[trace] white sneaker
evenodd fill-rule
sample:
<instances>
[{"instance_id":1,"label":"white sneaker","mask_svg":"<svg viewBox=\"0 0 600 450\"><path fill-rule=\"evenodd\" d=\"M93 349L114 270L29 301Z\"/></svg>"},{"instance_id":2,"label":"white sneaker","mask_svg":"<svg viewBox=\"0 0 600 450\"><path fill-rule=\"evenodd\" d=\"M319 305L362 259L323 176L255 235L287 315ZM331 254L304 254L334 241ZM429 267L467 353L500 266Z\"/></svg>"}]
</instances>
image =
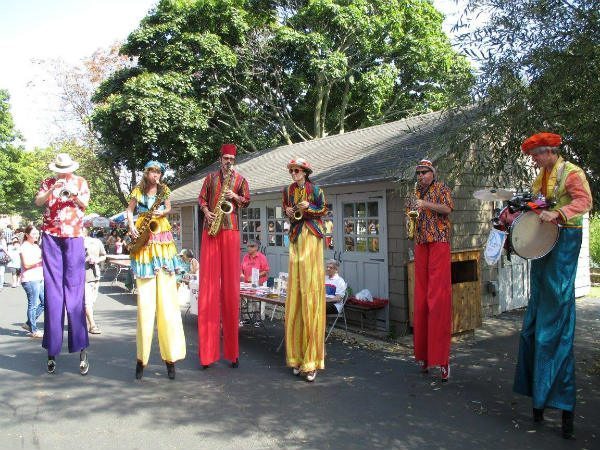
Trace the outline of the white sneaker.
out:
<instances>
[{"instance_id":1,"label":"white sneaker","mask_svg":"<svg viewBox=\"0 0 600 450\"><path fill-rule=\"evenodd\" d=\"M309 382L313 382L315 380L317 372L315 369L314 371L308 372L306 376L306 380Z\"/></svg>"},{"instance_id":2,"label":"white sneaker","mask_svg":"<svg viewBox=\"0 0 600 450\"><path fill-rule=\"evenodd\" d=\"M30 337L35 338L43 338L43 332L39 330L36 330L36 331L29 334Z\"/></svg>"}]
</instances>

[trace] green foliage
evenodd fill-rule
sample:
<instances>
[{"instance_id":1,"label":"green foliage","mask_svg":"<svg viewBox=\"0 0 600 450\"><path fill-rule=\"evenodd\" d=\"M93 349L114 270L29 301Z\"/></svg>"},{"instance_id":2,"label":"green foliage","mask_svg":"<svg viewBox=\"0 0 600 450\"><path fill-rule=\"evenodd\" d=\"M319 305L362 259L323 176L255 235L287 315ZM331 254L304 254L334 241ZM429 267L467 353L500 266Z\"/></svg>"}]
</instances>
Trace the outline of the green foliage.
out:
<instances>
[{"instance_id":1,"label":"green foliage","mask_svg":"<svg viewBox=\"0 0 600 450\"><path fill-rule=\"evenodd\" d=\"M465 103L473 80L468 62L454 51L441 29L442 17L427 0L194 0L162 0L131 35L120 51L137 59L137 67L121 69L98 88L93 100L97 104L92 120L105 149L105 157L134 170L151 157L163 158L178 174L188 174L212 161L221 143L228 140L238 143L244 151L253 151L283 143L290 143L317 138Z\"/></svg>"},{"instance_id":2,"label":"green foliage","mask_svg":"<svg viewBox=\"0 0 600 450\"><path fill-rule=\"evenodd\" d=\"M499 178L507 176L516 181L525 175L519 148L523 139L536 132L549 131L562 134L564 143L562 151L566 158L585 168L593 192L600 191L600 159L597 152L600 139L600 91L598 75L600 68L600 11L597 0L560 1L556 0L469 0L464 16L457 25L460 45L478 64L480 71L475 96L479 101L477 110L471 110L464 126L453 140L458 151L468 148L468 143L475 143L480 148L478 167L482 172L496 174ZM488 16L487 22L480 26L469 27L480 12ZM595 208L599 206L600 198L595 196Z\"/></svg>"},{"instance_id":3,"label":"green foliage","mask_svg":"<svg viewBox=\"0 0 600 450\"><path fill-rule=\"evenodd\" d=\"M589 228L590 236L589 244L590 246L590 255L592 262L595 267L600 267L600 216L596 214L590 217L590 230Z\"/></svg>"}]
</instances>

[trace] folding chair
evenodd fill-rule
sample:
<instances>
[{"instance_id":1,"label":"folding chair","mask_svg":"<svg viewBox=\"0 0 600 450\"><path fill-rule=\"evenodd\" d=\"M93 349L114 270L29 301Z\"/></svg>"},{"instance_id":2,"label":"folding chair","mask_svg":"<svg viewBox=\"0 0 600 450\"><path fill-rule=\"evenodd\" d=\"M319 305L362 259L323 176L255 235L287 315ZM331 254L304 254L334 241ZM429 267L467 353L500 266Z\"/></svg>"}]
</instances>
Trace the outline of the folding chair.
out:
<instances>
[{"instance_id":1,"label":"folding chair","mask_svg":"<svg viewBox=\"0 0 600 450\"><path fill-rule=\"evenodd\" d=\"M342 310L335 314L327 314L325 318L335 318L327 334L325 341L326 342L340 317L343 317L345 325L346 338L348 338L347 331L347 325L345 311L345 305L348 299L349 293L347 289L341 301L342 305Z\"/></svg>"}]
</instances>

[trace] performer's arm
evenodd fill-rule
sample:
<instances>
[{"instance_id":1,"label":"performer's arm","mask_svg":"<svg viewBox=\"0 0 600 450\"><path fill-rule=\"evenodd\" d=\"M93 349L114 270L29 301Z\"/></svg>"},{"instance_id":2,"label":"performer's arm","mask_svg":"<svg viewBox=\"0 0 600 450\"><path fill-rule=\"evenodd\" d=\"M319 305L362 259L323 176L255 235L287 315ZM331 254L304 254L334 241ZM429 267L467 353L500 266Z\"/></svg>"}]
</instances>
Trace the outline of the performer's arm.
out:
<instances>
[{"instance_id":1,"label":"performer's arm","mask_svg":"<svg viewBox=\"0 0 600 450\"><path fill-rule=\"evenodd\" d=\"M36 206L41 206L48 202L49 199L52 194L56 180L51 180L49 181L43 181L38 192L35 197L34 202Z\"/></svg>"},{"instance_id":2,"label":"performer's arm","mask_svg":"<svg viewBox=\"0 0 600 450\"><path fill-rule=\"evenodd\" d=\"M74 194L73 199L76 205L78 205L83 211L87 208L89 203L90 195L89 187L87 181L81 177L81 186L79 189L79 191Z\"/></svg>"},{"instance_id":3,"label":"performer's arm","mask_svg":"<svg viewBox=\"0 0 600 450\"><path fill-rule=\"evenodd\" d=\"M215 214L209 210L209 199L210 195L209 188L213 174L209 174L205 179L202 186L199 196L198 202L201 209L208 223L210 223L215 219Z\"/></svg>"},{"instance_id":4,"label":"performer's arm","mask_svg":"<svg viewBox=\"0 0 600 450\"><path fill-rule=\"evenodd\" d=\"M131 197L127 208L126 213L128 224L132 239L137 239L139 235L135 225L133 217L135 209L137 205L137 201L135 197Z\"/></svg>"},{"instance_id":5,"label":"performer's arm","mask_svg":"<svg viewBox=\"0 0 600 450\"><path fill-rule=\"evenodd\" d=\"M439 202L432 202L421 199L419 199L416 201L418 208L428 209L442 215L449 215L454 208L454 204L451 196L450 189L445 185L440 188Z\"/></svg>"},{"instance_id":6,"label":"performer's arm","mask_svg":"<svg viewBox=\"0 0 600 450\"><path fill-rule=\"evenodd\" d=\"M249 205L250 201L250 194L249 187L248 183L246 179L242 177L242 181L238 190L233 199L235 201L239 208L245 208Z\"/></svg>"},{"instance_id":7,"label":"performer's arm","mask_svg":"<svg viewBox=\"0 0 600 450\"><path fill-rule=\"evenodd\" d=\"M325 199L325 195L323 190L315 186L313 192L313 196L312 202L308 202L308 206L305 212L305 216L312 218L321 217L327 214L327 208Z\"/></svg>"},{"instance_id":8,"label":"performer's arm","mask_svg":"<svg viewBox=\"0 0 600 450\"><path fill-rule=\"evenodd\" d=\"M563 221L566 221L575 216L584 214L590 210L592 206L592 197L589 184L583 172L584 171L576 171L569 174L565 182L565 187L572 200L569 204L562 207L558 210Z\"/></svg>"}]
</instances>

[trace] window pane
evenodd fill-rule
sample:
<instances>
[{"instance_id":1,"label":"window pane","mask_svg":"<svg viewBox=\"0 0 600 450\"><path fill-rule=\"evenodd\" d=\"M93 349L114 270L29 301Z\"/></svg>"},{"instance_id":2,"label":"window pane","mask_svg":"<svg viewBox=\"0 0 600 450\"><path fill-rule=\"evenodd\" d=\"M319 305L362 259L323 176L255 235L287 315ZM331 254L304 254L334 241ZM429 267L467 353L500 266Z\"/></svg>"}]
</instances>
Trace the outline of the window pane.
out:
<instances>
[{"instance_id":1,"label":"window pane","mask_svg":"<svg viewBox=\"0 0 600 450\"><path fill-rule=\"evenodd\" d=\"M357 237L356 240L356 246L355 251L364 252L368 251L367 250L367 238L363 237Z\"/></svg>"},{"instance_id":2,"label":"window pane","mask_svg":"<svg viewBox=\"0 0 600 450\"><path fill-rule=\"evenodd\" d=\"M355 251L355 241L353 237L345 236L344 241L344 250L347 251Z\"/></svg>"},{"instance_id":3,"label":"window pane","mask_svg":"<svg viewBox=\"0 0 600 450\"><path fill-rule=\"evenodd\" d=\"M344 230L344 234L352 234L355 232L354 229L354 221L352 220L347 220L345 221Z\"/></svg>"},{"instance_id":4,"label":"window pane","mask_svg":"<svg viewBox=\"0 0 600 450\"><path fill-rule=\"evenodd\" d=\"M378 211L378 202L369 202L368 205L368 216L373 217L377 217L379 216Z\"/></svg>"},{"instance_id":5,"label":"window pane","mask_svg":"<svg viewBox=\"0 0 600 450\"><path fill-rule=\"evenodd\" d=\"M357 220L356 223L356 234L363 234L361 235L367 234L367 224L366 220Z\"/></svg>"},{"instance_id":6,"label":"window pane","mask_svg":"<svg viewBox=\"0 0 600 450\"><path fill-rule=\"evenodd\" d=\"M267 207L267 218L270 219L275 218L275 208L271 207Z\"/></svg>"},{"instance_id":7,"label":"window pane","mask_svg":"<svg viewBox=\"0 0 600 450\"><path fill-rule=\"evenodd\" d=\"M343 206L343 216L344 218L349 217L354 217L354 204L350 203L344 203Z\"/></svg>"},{"instance_id":8,"label":"window pane","mask_svg":"<svg viewBox=\"0 0 600 450\"><path fill-rule=\"evenodd\" d=\"M369 243L369 252L373 252L375 253L379 252L379 238L370 238L368 239Z\"/></svg>"},{"instance_id":9,"label":"window pane","mask_svg":"<svg viewBox=\"0 0 600 450\"><path fill-rule=\"evenodd\" d=\"M283 208L281 206L277 206L275 209L275 218L284 218Z\"/></svg>"},{"instance_id":10,"label":"window pane","mask_svg":"<svg viewBox=\"0 0 600 450\"><path fill-rule=\"evenodd\" d=\"M365 217L367 216L366 209L366 204L364 203L357 203L356 206L356 213L357 217Z\"/></svg>"},{"instance_id":11,"label":"window pane","mask_svg":"<svg viewBox=\"0 0 600 450\"><path fill-rule=\"evenodd\" d=\"M369 220L368 231L369 234L379 234L379 221L377 220Z\"/></svg>"}]
</instances>

